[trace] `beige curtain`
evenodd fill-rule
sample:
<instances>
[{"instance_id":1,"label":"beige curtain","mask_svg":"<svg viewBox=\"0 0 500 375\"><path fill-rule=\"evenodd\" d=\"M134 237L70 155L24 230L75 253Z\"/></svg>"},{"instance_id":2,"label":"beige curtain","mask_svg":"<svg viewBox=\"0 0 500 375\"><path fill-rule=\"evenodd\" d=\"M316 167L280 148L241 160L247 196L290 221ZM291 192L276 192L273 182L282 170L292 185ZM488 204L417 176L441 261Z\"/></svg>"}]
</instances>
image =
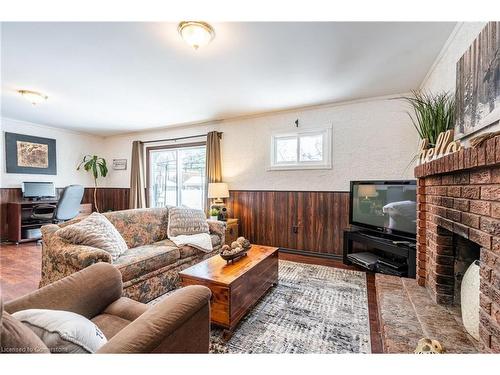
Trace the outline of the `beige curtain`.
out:
<instances>
[{"instance_id":1,"label":"beige curtain","mask_svg":"<svg viewBox=\"0 0 500 375\"><path fill-rule=\"evenodd\" d=\"M134 141L132 146L131 169L130 194L129 208L145 208L146 206L145 182L144 163L144 156L143 143L139 141Z\"/></svg>"},{"instance_id":2,"label":"beige curtain","mask_svg":"<svg viewBox=\"0 0 500 375\"><path fill-rule=\"evenodd\" d=\"M212 131L207 134L206 151L206 177L207 187L206 191L208 191L208 183L217 182L221 182L222 178L222 167L221 160L220 141L222 134L216 131ZM207 197L206 204L206 211L210 205L209 199Z\"/></svg>"}]
</instances>

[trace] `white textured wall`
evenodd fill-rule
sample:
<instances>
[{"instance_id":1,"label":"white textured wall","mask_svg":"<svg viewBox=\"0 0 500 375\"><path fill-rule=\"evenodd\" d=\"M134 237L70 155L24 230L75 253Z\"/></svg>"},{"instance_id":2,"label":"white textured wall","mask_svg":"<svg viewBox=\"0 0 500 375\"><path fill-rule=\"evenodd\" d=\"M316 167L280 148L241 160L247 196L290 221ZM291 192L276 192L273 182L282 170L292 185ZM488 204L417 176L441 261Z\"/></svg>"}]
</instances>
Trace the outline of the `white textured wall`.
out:
<instances>
[{"instance_id":1,"label":"white textured wall","mask_svg":"<svg viewBox=\"0 0 500 375\"><path fill-rule=\"evenodd\" d=\"M370 100L365 100L304 110L264 115L251 118L223 121L217 123L108 137L105 141L104 151L110 163L113 158L127 158L129 163L127 171L112 171L106 182L109 187L129 187L129 179L131 144L133 140L149 140L201 134L211 130L216 130L224 132L222 143L223 173L223 180L229 183L230 189L268 190L343 191L348 190L350 180L361 179L390 179L413 178L413 168L407 168L417 147L418 138L405 112L407 108L403 102L387 98L375 98ZM293 128L294 122L298 117L302 128L333 125L333 168L328 170L268 171L271 132L275 130Z\"/></svg>"},{"instance_id":2,"label":"white textured wall","mask_svg":"<svg viewBox=\"0 0 500 375\"><path fill-rule=\"evenodd\" d=\"M462 56L465 53L487 23L485 22L465 22L458 25L448 40L436 61L421 85L421 89L431 92L449 91L454 94L456 85L456 64ZM487 131L500 130L500 124L489 127L471 135L473 137ZM471 137L466 137L465 141Z\"/></svg>"},{"instance_id":3,"label":"white textured wall","mask_svg":"<svg viewBox=\"0 0 500 375\"><path fill-rule=\"evenodd\" d=\"M89 174L83 171L76 171L76 167L85 154L101 153L103 144L103 138L45 126L5 118L1 118L0 157L1 178L0 183L0 188L11 188L20 187L21 182L26 181L51 181L55 183L56 187L63 187L70 184L81 184L85 186L93 186L93 181ZM4 144L5 138L4 132L18 133L56 139L57 159L57 175L14 174L10 173L6 173Z\"/></svg>"}]
</instances>

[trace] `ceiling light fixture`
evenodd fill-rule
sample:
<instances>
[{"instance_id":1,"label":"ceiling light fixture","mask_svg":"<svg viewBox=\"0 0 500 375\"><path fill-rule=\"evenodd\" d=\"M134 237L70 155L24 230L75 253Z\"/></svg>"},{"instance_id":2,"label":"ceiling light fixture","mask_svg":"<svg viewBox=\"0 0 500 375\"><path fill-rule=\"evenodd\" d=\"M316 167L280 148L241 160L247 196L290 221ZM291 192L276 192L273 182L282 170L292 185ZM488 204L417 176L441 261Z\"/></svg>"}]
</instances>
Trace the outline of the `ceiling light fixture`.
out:
<instances>
[{"instance_id":1,"label":"ceiling light fixture","mask_svg":"<svg viewBox=\"0 0 500 375\"><path fill-rule=\"evenodd\" d=\"M20 94L27 100L34 105L40 104L41 103L48 99L48 96L38 92L27 90L18 90L19 95Z\"/></svg>"},{"instance_id":2,"label":"ceiling light fixture","mask_svg":"<svg viewBox=\"0 0 500 375\"><path fill-rule=\"evenodd\" d=\"M212 26L205 22L197 21L184 21L178 24L178 31L180 35L185 42L191 46L196 50L200 47L207 45L213 40L215 36L215 32Z\"/></svg>"}]
</instances>

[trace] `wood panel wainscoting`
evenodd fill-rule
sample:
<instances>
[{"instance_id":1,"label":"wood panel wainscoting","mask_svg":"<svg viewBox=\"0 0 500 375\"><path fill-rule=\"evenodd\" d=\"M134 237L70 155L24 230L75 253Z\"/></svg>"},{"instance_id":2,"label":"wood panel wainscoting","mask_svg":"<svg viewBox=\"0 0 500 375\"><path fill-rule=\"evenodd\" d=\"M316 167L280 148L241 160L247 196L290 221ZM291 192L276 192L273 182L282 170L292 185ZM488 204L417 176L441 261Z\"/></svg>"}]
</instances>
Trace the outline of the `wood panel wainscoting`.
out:
<instances>
[{"instance_id":1,"label":"wood panel wainscoting","mask_svg":"<svg viewBox=\"0 0 500 375\"><path fill-rule=\"evenodd\" d=\"M97 187L97 200L101 212L112 210L113 211L128 209L129 205L129 188L101 188ZM8 234L8 227L7 204L10 202L18 202L22 201L22 193L20 188L0 188L0 239L6 239ZM93 196L94 188L91 187L85 188L82 203L93 203ZM58 194L62 191L62 187L57 189Z\"/></svg>"},{"instance_id":2,"label":"wood panel wainscoting","mask_svg":"<svg viewBox=\"0 0 500 375\"><path fill-rule=\"evenodd\" d=\"M292 191L269 191L231 190L227 205L230 217L234 217L239 219L241 235L246 237L253 243L279 247L285 251L292 250L297 253L333 258L340 258L343 246L343 230L349 226L349 192L324 191L320 192Z\"/></svg>"}]
</instances>

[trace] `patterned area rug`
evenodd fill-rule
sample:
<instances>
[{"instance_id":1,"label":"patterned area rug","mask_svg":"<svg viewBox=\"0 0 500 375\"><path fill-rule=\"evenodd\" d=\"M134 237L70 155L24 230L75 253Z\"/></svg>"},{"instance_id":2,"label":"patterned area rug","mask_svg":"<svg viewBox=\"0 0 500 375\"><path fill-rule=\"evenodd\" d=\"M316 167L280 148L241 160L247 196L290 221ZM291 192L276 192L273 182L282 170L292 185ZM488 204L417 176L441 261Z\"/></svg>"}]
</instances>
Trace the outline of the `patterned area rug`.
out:
<instances>
[{"instance_id":1,"label":"patterned area rug","mask_svg":"<svg viewBox=\"0 0 500 375\"><path fill-rule=\"evenodd\" d=\"M268 292L239 324L231 338L226 343L222 338L222 329L212 329L211 353L370 353L371 349L366 280L365 274L361 272L279 260L279 284Z\"/></svg>"}]
</instances>

